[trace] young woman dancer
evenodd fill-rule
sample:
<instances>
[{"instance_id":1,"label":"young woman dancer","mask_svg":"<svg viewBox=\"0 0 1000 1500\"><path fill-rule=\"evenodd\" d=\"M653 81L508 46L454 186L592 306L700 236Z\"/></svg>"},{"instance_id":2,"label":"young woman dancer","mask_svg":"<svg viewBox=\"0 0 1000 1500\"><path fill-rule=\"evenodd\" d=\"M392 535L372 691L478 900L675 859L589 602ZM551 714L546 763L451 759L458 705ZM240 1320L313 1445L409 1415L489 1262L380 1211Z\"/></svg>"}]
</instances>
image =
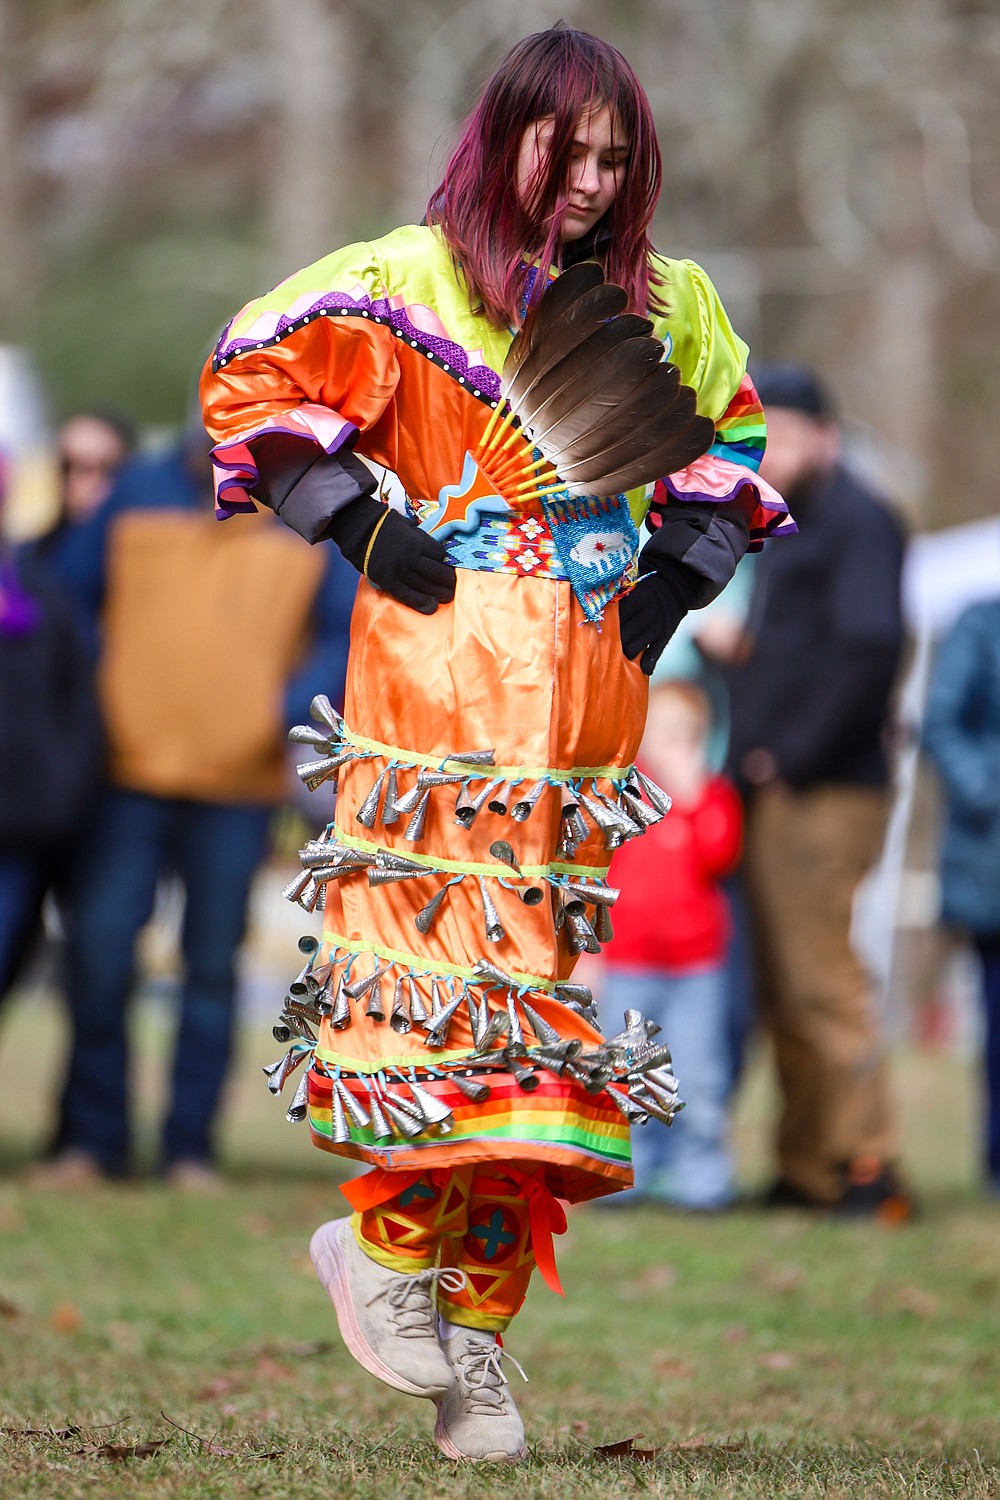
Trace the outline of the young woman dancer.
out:
<instances>
[{"instance_id":1,"label":"young woman dancer","mask_svg":"<svg viewBox=\"0 0 1000 1500\"><path fill-rule=\"evenodd\" d=\"M663 815L667 799L633 770L653 664L683 614L717 594L747 547L790 525L781 499L755 476L765 432L745 356L704 271L654 254L648 233L660 186L660 158L647 97L621 54L592 36L560 26L520 41L495 68L431 199L425 222L334 253L244 308L224 331L202 383L223 516L263 501L312 543L332 539L360 571L344 718L318 698L315 724L292 732L317 754L300 772L311 786L339 784L334 822L302 852L303 872L287 894L326 916L321 945L303 939L307 957L275 1032L290 1048L268 1075L274 1093L303 1061L289 1115L307 1119L315 1144L375 1168L343 1189L355 1213L318 1229L311 1250L349 1349L365 1368L398 1390L436 1402L436 1442L451 1459L518 1459L526 1447L496 1338L520 1308L534 1267L559 1291L551 1238L566 1227L560 1199L577 1203L630 1185L629 1121L670 1117L679 1104L667 1052L636 1012L608 1042L597 1031L590 992L570 980L577 955L610 933L609 851ZM405 514L385 506L359 454L396 473L407 495ZM637 529L652 509L660 523L641 551Z\"/></svg>"}]
</instances>

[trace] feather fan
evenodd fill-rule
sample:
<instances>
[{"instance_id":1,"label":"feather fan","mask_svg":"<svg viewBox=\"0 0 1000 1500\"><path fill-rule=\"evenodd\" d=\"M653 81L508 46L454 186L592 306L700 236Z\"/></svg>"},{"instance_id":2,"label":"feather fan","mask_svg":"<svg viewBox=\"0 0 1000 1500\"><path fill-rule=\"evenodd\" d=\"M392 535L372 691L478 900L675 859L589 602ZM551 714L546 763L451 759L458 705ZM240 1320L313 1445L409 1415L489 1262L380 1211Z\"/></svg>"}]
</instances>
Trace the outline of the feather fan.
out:
<instances>
[{"instance_id":1,"label":"feather fan","mask_svg":"<svg viewBox=\"0 0 1000 1500\"><path fill-rule=\"evenodd\" d=\"M678 369L663 360L663 348L649 320L625 312L626 292L606 280L597 263L583 263L564 272L546 290L525 327L513 341L503 367L504 391L479 445L478 456L495 472L502 469L506 479L521 479L517 494L543 494L567 488L572 496L609 495L651 482L690 464L707 450L714 438L714 422L697 414L694 390L681 384ZM518 437L543 455L542 461L515 460L512 473L509 452ZM537 476L540 468L551 468L559 478Z\"/></svg>"}]
</instances>

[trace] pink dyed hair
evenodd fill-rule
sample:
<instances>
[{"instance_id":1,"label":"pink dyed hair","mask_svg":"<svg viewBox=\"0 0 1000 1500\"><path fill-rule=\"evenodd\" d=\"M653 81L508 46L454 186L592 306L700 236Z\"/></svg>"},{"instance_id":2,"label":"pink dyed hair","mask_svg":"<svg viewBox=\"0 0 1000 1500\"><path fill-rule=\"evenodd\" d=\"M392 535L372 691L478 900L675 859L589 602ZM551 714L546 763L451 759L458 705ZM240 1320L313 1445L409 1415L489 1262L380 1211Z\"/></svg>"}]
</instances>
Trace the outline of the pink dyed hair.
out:
<instances>
[{"instance_id":1,"label":"pink dyed hair","mask_svg":"<svg viewBox=\"0 0 1000 1500\"><path fill-rule=\"evenodd\" d=\"M575 128L580 118L593 104L609 106L615 132L629 148L623 182L599 229L608 231L609 243L600 255L607 278L625 288L633 312L663 307L652 288L650 225L661 187L661 159L648 97L628 63L616 49L588 33L560 25L524 38L507 53L490 76L427 208L428 222L439 225L456 261L460 264L475 301L495 327L520 324L525 281L524 260L539 260L544 267L560 259L559 241ZM545 117L554 119L553 135L529 214L518 201L514 188L520 144L527 128ZM531 301L541 294L545 280L537 277Z\"/></svg>"}]
</instances>

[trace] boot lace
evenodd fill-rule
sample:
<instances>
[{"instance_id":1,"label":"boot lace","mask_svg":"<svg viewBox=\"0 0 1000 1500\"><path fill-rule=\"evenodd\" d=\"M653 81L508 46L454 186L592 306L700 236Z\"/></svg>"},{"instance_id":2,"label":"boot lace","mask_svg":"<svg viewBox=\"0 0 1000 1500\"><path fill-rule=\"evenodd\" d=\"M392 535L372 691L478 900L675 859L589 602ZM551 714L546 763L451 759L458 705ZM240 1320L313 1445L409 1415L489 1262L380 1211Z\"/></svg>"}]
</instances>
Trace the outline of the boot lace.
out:
<instances>
[{"instance_id":1,"label":"boot lace","mask_svg":"<svg viewBox=\"0 0 1000 1500\"><path fill-rule=\"evenodd\" d=\"M492 1339L472 1337L467 1339L465 1347L455 1361L463 1392L463 1403L469 1413L495 1416L503 1414L513 1401L509 1391L509 1382L501 1363L502 1359L510 1360L526 1383L529 1379L518 1361Z\"/></svg>"},{"instance_id":2,"label":"boot lace","mask_svg":"<svg viewBox=\"0 0 1000 1500\"><path fill-rule=\"evenodd\" d=\"M432 1294L435 1282L442 1291L453 1293L461 1292L466 1286L466 1273L453 1268L430 1268L414 1275L394 1277L392 1282L368 1300L368 1307L384 1296L388 1310L388 1321L394 1335L405 1338L437 1338L436 1311Z\"/></svg>"}]
</instances>

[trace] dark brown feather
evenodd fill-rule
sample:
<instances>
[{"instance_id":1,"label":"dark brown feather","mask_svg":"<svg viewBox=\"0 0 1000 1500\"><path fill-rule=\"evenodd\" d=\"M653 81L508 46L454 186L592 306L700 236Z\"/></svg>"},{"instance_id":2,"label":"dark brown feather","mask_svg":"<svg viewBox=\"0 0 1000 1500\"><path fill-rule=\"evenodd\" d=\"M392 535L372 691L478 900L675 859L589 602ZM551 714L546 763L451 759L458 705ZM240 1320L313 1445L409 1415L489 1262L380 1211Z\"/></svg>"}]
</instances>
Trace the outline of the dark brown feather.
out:
<instances>
[{"instance_id":1,"label":"dark brown feather","mask_svg":"<svg viewBox=\"0 0 1000 1500\"><path fill-rule=\"evenodd\" d=\"M543 454L574 495L608 495L654 481L687 465L709 448L714 436L714 422L697 414L695 392L681 383L678 369L663 362L663 346L653 335L650 321L625 312L625 291L605 281L600 267L588 262L565 272L546 290L525 328L511 346L503 370L508 403L524 430L524 437Z\"/></svg>"},{"instance_id":2,"label":"dark brown feather","mask_svg":"<svg viewBox=\"0 0 1000 1500\"><path fill-rule=\"evenodd\" d=\"M537 445L544 439L559 447L592 429L602 407L609 416L633 393L660 362L659 345L650 338L629 339L596 357L588 340L558 363L538 385L533 395L530 423L525 428L525 435Z\"/></svg>"},{"instance_id":3,"label":"dark brown feather","mask_svg":"<svg viewBox=\"0 0 1000 1500\"><path fill-rule=\"evenodd\" d=\"M535 330L536 340L523 358L517 357L512 364L509 350L503 372L509 403L519 411L522 403L528 400L535 385L556 363L608 321L622 312L627 304L627 294L621 289L605 282L585 292L569 306L558 320L545 320L541 328ZM516 340L511 349L515 349L520 340Z\"/></svg>"}]
</instances>

